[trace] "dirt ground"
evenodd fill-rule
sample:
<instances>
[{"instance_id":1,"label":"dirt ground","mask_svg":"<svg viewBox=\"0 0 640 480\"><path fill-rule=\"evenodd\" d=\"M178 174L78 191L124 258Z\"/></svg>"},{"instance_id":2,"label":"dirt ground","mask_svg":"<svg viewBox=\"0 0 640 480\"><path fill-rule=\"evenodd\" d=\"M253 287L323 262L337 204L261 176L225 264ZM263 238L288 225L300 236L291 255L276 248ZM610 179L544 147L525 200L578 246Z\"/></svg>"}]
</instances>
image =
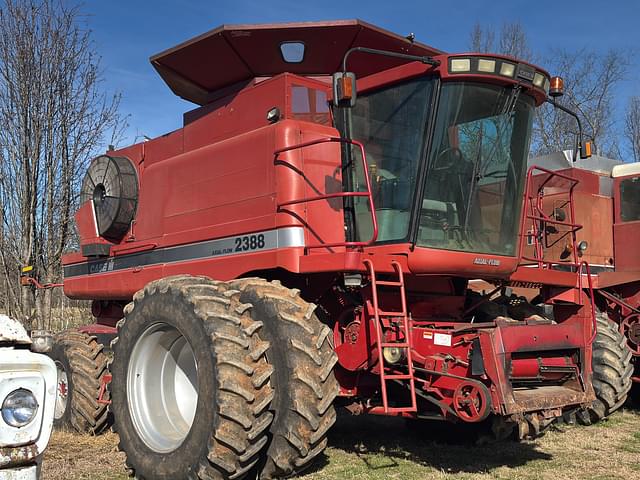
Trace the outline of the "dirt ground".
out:
<instances>
[{"instance_id":1,"label":"dirt ground","mask_svg":"<svg viewBox=\"0 0 640 480\"><path fill-rule=\"evenodd\" d=\"M330 445L325 454L301 480L335 479L393 479L484 480L488 479L521 480L569 480L579 479L602 480L640 480L640 411L625 410L592 427L564 426L554 429L537 441L493 443L477 446L474 433L438 424L425 424L408 428L404 421L383 418L377 419L366 417L341 417L331 433ZM117 480L129 478L123 462L124 456L117 450L117 435L110 433L94 437L56 432L45 454L43 469L45 480L113 479Z\"/></svg>"}]
</instances>

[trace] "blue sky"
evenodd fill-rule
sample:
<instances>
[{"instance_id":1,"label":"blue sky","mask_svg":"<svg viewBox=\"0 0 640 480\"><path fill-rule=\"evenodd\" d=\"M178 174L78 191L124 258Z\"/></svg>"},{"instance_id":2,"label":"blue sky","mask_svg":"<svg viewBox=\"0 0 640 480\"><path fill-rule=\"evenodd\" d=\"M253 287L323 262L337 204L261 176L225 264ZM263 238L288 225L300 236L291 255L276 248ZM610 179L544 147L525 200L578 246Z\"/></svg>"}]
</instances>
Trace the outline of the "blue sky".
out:
<instances>
[{"instance_id":1,"label":"blue sky","mask_svg":"<svg viewBox=\"0 0 640 480\"><path fill-rule=\"evenodd\" d=\"M380 1L346 1L260 0L170 1L165 0L124 2L97 0L85 0L84 6L106 77L106 88L123 93L122 113L130 115L127 144L142 135L154 137L180 127L183 113L194 106L174 96L157 75L148 60L150 56L185 40L223 24L346 19L359 18L400 34L415 33L417 40L449 52L459 52L468 50L469 33L476 22L499 29L504 22L519 21L525 29L534 52L545 53L551 46L560 46L570 50L588 49L603 52L611 48L625 49L633 56L628 78L620 87L616 104L620 112L630 95L640 93L640 0L581 0L523 2L518 0Z\"/></svg>"}]
</instances>

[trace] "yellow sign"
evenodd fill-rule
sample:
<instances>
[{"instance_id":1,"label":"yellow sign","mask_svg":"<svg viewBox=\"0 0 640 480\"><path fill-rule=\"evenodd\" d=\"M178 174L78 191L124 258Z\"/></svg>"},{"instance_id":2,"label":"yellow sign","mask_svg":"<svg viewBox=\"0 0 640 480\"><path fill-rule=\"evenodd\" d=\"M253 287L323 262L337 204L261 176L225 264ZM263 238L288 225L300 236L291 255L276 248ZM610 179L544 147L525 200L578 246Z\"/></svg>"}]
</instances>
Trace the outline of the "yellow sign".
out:
<instances>
[{"instance_id":1,"label":"yellow sign","mask_svg":"<svg viewBox=\"0 0 640 480\"><path fill-rule=\"evenodd\" d=\"M33 270L33 266L29 265L31 266L26 266L22 268L22 273L27 273Z\"/></svg>"}]
</instances>

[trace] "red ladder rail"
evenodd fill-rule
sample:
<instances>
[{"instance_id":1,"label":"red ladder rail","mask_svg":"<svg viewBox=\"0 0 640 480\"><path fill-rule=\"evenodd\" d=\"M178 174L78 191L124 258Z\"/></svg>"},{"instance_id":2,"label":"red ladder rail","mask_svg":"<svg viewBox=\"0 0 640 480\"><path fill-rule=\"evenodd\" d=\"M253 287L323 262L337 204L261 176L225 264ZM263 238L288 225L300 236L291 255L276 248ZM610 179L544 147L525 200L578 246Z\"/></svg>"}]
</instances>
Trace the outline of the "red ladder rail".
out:
<instances>
[{"instance_id":1,"label":"red ladder rail","mask_svg":"<svg viewBox=\"0 0 640 480\"><path fill-rule=\"evenodd\" d=\"M374 267L371 260L365 258L364 263L368 269L371 282L376 341L379 363L379 372L384 413L412 413L417 412L417 407L414 372L413 365L412 340L409 317L407 311L405 284L401 265L395 259L391 263L398 277L398 281L377 281ZM402 407L389 407L387 388L388 380L403 381L408 381L411 400L411 405ZM407 374L386 373L383 348L404 348L406 352ZM401 311L385 311L380 309L378 298L378 286L391 286L400 288ZM393 342L384 341L381 317L402 318L402 333L405 341Z\"/></svg>"}]
</instances>

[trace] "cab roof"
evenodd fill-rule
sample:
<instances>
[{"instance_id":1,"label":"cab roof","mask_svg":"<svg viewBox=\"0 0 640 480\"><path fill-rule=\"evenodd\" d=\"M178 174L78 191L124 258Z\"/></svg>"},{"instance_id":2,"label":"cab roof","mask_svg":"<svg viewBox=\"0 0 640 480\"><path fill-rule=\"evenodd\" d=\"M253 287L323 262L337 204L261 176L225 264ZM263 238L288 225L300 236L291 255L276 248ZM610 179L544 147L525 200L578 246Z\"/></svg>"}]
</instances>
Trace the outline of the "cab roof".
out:
<instances>
[{"instance_id":1,"label":"cab roof","mask_svg":"<svg viewBox=\"0 0 640 480\"><path fill-rule=\"evenodd\" d=\"M444 52L359 20L336 21L248 25L223 25L151 57L150 62L173 92L184 99L200 105L208 104L218 91L246 83L257 77L270 77L286 72L308 76L329 75L340 70L344 54L353 47L366 47L423 56L434 56ZM349 58L348 70L355 72L359 78L408 62L400 59L374 55L356 54ZM286 62L280 48L283 43L301 43L305 46L302 60L297 63Z\"/></svg>"}]
</instances>

